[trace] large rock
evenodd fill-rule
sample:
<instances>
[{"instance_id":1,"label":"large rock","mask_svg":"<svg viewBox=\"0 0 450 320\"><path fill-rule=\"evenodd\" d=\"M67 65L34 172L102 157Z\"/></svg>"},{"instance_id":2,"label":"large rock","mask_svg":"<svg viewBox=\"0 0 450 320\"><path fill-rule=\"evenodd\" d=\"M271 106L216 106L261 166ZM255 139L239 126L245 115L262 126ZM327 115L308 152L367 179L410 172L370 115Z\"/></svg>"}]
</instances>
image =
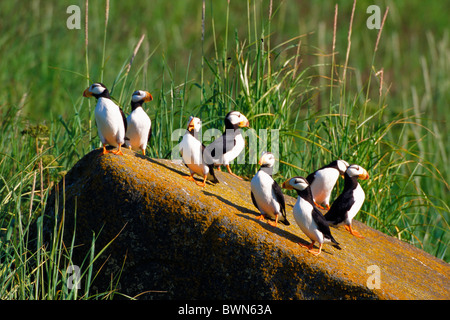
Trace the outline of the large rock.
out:
<instances>
[{"instance_id":1,"label":"large rock","mask_svg":"<svg viewBox=\"0 0 450 320\"><path fill-rule=\"evenodd\" d=\"M63 212L62 207L65 202L66 237L67 245L72 241L71 232L76 212L76 244L82 244L74 253L74 262L81 265L95 233L96 238L95 247L98 253L108 242L113 241L95 264L95 271L102 268L94 283L100 291L107 290L113 278L121 275L117 290L132 297L146 291L138 298L175 299L450 299L450 268L448 264L410 245L372 229L355 220L355 227L366 239L355 238L342 228L332 229L333 235L341 245L341 251L326 244L320 256L313 256L297 244L309 241L296 225L292 215L293 197L287 197L287 216L291 226L279 225L278 229L256 219L259 214L250 201L250 182L240 181L224 172L217 172L219 185L207 184L203 189L183 178L189 174L185 165L167 160L150 159L125 149L124 156L109 154L99 157L100 150L94 150L81 159L68 173L58 186L59 202L55 201L56 191L48 201L46 217ZM65 200L61 193L65 189Z\"/></svg>"}]
</instances>

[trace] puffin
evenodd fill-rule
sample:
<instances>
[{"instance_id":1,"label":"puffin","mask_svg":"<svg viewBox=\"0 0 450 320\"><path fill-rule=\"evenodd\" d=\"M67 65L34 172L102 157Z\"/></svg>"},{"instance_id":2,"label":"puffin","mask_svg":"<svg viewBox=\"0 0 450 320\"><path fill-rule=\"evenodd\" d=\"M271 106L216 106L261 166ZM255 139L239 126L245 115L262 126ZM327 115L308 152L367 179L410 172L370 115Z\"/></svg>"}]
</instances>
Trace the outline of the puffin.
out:
<instances>
[{"instance_id":1,"label":"puffin","mask_svg":"<svg viewBox=\"0 0 450 320\"><path fill-rule=\"evenodd\" d=\"M131 103L131 107L132 111L127 118L127 127L125 139L125 146L135 151L141 150L144 156L145 155L147 144L150 140L151 136L151 121L149 117L142 107L143 103L152 101L153 99L152 95L148 91L138 90L132 94Z\"/></svg>"},{"instance_id":2,"label":"puffin","mask_svg":"<svg viewBox=\"0 0 450 320\"><path fill-rule=\"evenodd\" d=\"M198 139L198 134L201 128L201 120L196 117L190 116L186 132L184 135L180 144L180 151L183 161L190 171L190 176L185 178L190 181L194 181L198 186L204 187L207 179L214 183L219 183L219 182L214 173L214 166L211 159L204 155L205 151L205 147ZM193 178L195 173L203 178L203 182L200 183Z\"/></svg>"},{"instance_id":3,"label":"puffin","mask_svg":"<svg viewBox=\"0 0 450 320\"><path fill-rule=\"evenodd\" d=\"M101 155L112 152L117 155L123 155L121 148L125 141L125 134L127 127L127 123L125 115L120 107L115 103L112 100L109 92L105 85L101 83L94 83L83 91L83 96L88 98L93 96L98 100L95 109L95 118L99 136L103 147L103 151ZM119 148L114 151L109 151L105 148L107 144Z\"/></svg>"},{"instance_id":4,"label":"puffin","mask_svg":"<svg viewBox=\"0 0 450 320\"><path fill-rule=\"evenodd\" d=\"M330 199L331 193L340 175L343 176L349 165L347 161L341 160L334 160L332 162L308 175L306 178L310 186L313 196L314 202L319 209L326 210L330 210ZM324 207L319 204L321 204L326 205Z\"/></svg>"},{"instance_id":5,"label":"puffin","mask_svg":"<svg viewBox=\"0 0 450 320\"><path fill-rule=\"evenodd\" d=\"M306 178L302 177L295 177L285 181L282 186L284 189L294 189L297 191L298 197L293 209L294 219L302 231L306 235L312 240L311 244L307 246L299 243L302 246L307 248L308 252L316 256L320 254L324 243L329 243L340 249L339 244L333 237L329 228L329 224L314 203L310 186ZM319 247L318 251L314 251L313 248L315 242L319 242Z\"/></svg>"},{"instance_id":6,"label":"puffin","mask_svg":"<svg viewBox=\"0 0 450 320\"><path fill-rule=\"evenodd\" d=\"M269 224L276 227L278 222L279 221L286 225L290 225L286 217L285 201L284 196L280 187L272 177L273 167L275 163L275 156L269 152L263 152L263 153L259 161L260 168L251 181L251 198L254 205L262 214L257 219L262 220L266 218L275 220L275 224L268 220Z\"/></svg>"},{"instance_id":7,"label":"puffin","mask_svg":"<svg viewBox=\"0 0 450 320\"><path fill-rule=\"evenodd\" d=\"M365 180L369 179L369 173L359 165L353 164L346 169L344 176L344 188L342 192L332 204L329 210L324 217L332 226L337 226L344 225L347 230L353 235L360 238L364 238L357 231L352 228L352 220L359 211L363 204L365 199L365 195L364 191L358 182L358 179Z\"/></svg>"},{"instance_id":8,"label":"puffin","mask_svg":"<svg viewBox=\"0 0 450 320\"><path fill-rule=\"evenodd\" d=\"M224 120L225 124L225 132L206 147L206 151L211 157L214 165L217 166L220 172L220 165L225 165L227 169L228 173L241 180L242 178L233 173L229 165L242 151L245 146L245 141L239 128L244 127L249 127L249 121L244 115L237 111L231 111L226 115Z\"/></svg>"}]
</instances>

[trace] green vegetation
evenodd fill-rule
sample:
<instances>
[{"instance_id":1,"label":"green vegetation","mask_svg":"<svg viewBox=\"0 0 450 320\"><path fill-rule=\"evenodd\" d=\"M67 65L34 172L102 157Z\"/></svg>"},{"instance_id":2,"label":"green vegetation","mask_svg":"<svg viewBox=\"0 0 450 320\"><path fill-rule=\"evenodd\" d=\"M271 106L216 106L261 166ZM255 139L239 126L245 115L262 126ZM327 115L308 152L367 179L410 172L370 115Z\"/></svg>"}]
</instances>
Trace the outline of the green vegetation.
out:
<instances>
[{"instance_id":1,"label":"green vegetation","mask_svg":"<svg viewBox=\"0 0 450 320\"><path fill-rule=\"evenodd\" d=\"M63 230L55 229L54 245L50 248L38 242L38 250L29 249L27 242L34 221L41 216L52 188L83 155L99 145L93 114L95 102L82 98L82 92L92 81L103 81L127 114L131 93L137 89L149 90L155 99L146 106L153 124L153 137L148 152L150 157L166 157L178 141L170 139L173 130L184 127L190 114L201 117L205 128L223 128L223 117L227 111L234 109L246 114L253 129L279 129L279 170L276 176L278 182L295 175L304 175L338 157L364 166L372 177L362 185L366 192L366 202L356 218L383 232L409 242L448 262L450 258L447 248L450 242L448 114L446 110L449 100L449 38L446 13L438 2L426 3L419 1L379 1L381 15L389 5L389 11L378 42L379 32L366 27L368 1L358 1L352 18L352 2L339 0L336 24L334 4L327 1L300 3L293 1L156 1L111 2L106 11L104 1L89 2L88 40L85 31L85 2L69 3L59 1L27 2L28 10L19 10L20 2L2 1L0 5L0 80L3 86L0 95L0 297L6 299L42 299L111 298L112 293L95 293L89 290L94 276L88 270L101 248L91 252L81 273L86 281L80 292L66 290L67 268L70 264L71 248L60 240ZM78 4L81 9L81 29L69 30L66 26L68 4ZM233 165L233 172L250 178L255 173L257 165ZM261 145L275 143L269 135L258 139Z\"/></svg>"}]
</instances>

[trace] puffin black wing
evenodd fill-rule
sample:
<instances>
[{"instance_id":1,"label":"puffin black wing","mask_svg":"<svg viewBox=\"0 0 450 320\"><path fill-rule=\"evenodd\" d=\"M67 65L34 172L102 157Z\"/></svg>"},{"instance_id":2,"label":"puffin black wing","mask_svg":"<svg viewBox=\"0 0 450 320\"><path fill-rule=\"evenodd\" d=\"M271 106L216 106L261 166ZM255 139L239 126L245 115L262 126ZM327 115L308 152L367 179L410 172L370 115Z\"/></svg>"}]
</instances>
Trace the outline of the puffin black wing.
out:
<instances>
[{"instance_id":1,"label":"puffin black wing","mask_svg":"<svg viewBox=\"0 0 450 320\"><path fill-rule=\"evenodd\" d=\"M201 149L203 158L204 163L205 162L209 169L209 175L211 175L212 179L209 179L214 183L219 183L219 181L215 175L214 171L214 167L212 159L209 157L207 152L205 153L206 146L202 143Z\"/></svg>"},{"instance_id":2,"label":"puffin black wing","mask_svg":"<svg viewBox=\"0 0 450 320\"><path fill-rule=\"evenodd\" d=\"M287 219L286 215L285 202L284 196L282 192L281 187L275 182L277 181L273 181L272 188L273 192L275 196L276 201L280 204L280 210L284 219L285 220L279 221L286 225L290 225L290 224Z\"/></svg>"},{"instance_id":3,"label":"puffin black wing","mask_svg":"<svg viewBox=\"0 0 450 320\"><path fill-rule=\"evenodd\" d=\"M125 115L122 109L119 107L120 112L122 117L125 129L125 133L127 130L127 120Z\"/></svg>"},{"instance_id":4,"label":"puffin black wing","mask_svg":"<svg viewBox=\"0 0 450 320\"><path fill-rule=\"evenodd\" d=\"M150 127L148 137L147 143L148 142L149 143L151 139L152 134L152 130L150 129L152 129L150 125Z\"/></svg>"},{"instance_id":5,"label":"puffin black wing","mask_svg":"<svg viewBox=\"0 0 450 320\"><path fill-rule=\"evenodd\" d=\"M214 160L216 157L216 148L222 145L223 135L222 135L218 137L215 140L209 144L207 148L208 148L209 152L209 153Z\"/></svg>"},{"instance_id":6,"label":"puffin black wing","mask_svg":"<svg viewBox=\"0 0 450 320\"><path fill-rule=\"evenodd\" d=\"M236 143L235 139L235 135L226 134L226 132L223 133L223 134L216 139L209 145L208 144L208 148L210 151L211 155L214 159L218 159L221 156L232 150ZM216 149L218 150L222 150L222 153L218 152L216 154Z\"/></svg>"},{"instance_id":7,"label":"puffin black wing","mask_svg":"<svg viewBox=\"0 0 450 320\"><path fill-rule=\"evenodd\" d=\"M335 240L331 234L330 228L329 227L329 223L315 206L312 213L312 215L313 219L316 223L320 232L324 235L324 237L328 239L333 243L336 245L340 244Z\"/></svg>"},{"instance_id":8,"label":"puffin black wing","mask_svg":"<svg viewBox=\"0 0 450 320\"><path fill-rule=\"evenodd\" d=\"M314 173L309 174L306 178L306 181L307 179L309 185L311 185L313 182L315 178L315 175L317 171L312 172Z\"/></svg>"},{"instance_id":9,"label":"puffin black wing","mask_svg":"<svg viewBox=\"0 0 450 320\"><path fill-rule=\"evenodd\" d=\"M236 144L235 135L236 134L231 135L227 135L226 132L223 135L223 145L222 154L224 154L232 150ZM231 143L231 139L232 137L232 141Z\"/></svg>"},{"instance_id":10,"label":"puffin black wing","mask_svg":"<svg viewBox=\"0 0 450 320\"><path fill-rule=\"evenodd\" d=\"M210 164L207 165L209 169L209 175L213 178L211 179L210 177L210 181L214 183L219 183L219 181L216 176L214 170L214 165Z\"/></svg>"},{"instance_id":11,"label":"puffin black wing","mask_svg":"<svg viewBox=\"0 0 450 320\"><path fill-rule=\"evenodd\" d=\"M251 198L253 203L255 207L259 210L257 203L252 191L251 192Z\"/></svg>"},{"instance_id":12,"label":"puffin black wing","mask_svg":"<svg viewBox=\"0 0 450 320\"><path fill-rule=\"evenodd\" d=\"M338 197L332 204L328 212L324 216L327 221L333 225L337 225L345 221L347 217L347 213L353 205L355 201L352 196L352 192L342 192Z\"/></svg>"}]
</instances>

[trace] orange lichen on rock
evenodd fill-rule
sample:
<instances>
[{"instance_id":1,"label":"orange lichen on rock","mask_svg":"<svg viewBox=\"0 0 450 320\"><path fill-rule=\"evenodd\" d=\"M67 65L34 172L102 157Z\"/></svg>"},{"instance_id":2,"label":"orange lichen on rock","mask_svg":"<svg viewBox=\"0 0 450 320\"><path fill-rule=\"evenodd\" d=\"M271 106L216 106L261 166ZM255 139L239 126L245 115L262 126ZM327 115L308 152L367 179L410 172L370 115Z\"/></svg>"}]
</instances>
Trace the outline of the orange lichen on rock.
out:
<instances>
[{"instance_id":1,"label":"orange lichen on rock","mask_svg":"<svg viewBox=\"0 0 450 320\"><path fill-rule=\"evenodd\" d=\"M140 298L166 299L450 299L450 268L448 264L406 243L380 233L355 220L356 228L366 237L362 240L352 236L342 228L333 228L332 233L341 246L341 250L325 245L320 256L313 256L297 244L310 241L295 224L272 226L258 219L259 213L253 205L250 196L250 185L248 181L241 181L225 172L215 172L220 183L214 185L208 182L204 188L182 178L190 171L181 163L169 160L152 159L125 149L122 156L108 154L98 157L102 150L94 150L81 159L65 176L65 197L60 193L63 189L61 181L57 192L52 192L45 212L52 222L55 214L61 214L64 202L67 242L71 242L73 225L76 220L76 243L81 245L74 251L74 262L81 265L95 233L97 239L95 245L98 251L115 238L95 264L96 269L102 268L94 283L100 291L109 288L112 277L120 275L118 291L132 296L145 292ZM286 196L287 219L293 222L292 207L296 199Z\"/></svg>"}]
</instances>

